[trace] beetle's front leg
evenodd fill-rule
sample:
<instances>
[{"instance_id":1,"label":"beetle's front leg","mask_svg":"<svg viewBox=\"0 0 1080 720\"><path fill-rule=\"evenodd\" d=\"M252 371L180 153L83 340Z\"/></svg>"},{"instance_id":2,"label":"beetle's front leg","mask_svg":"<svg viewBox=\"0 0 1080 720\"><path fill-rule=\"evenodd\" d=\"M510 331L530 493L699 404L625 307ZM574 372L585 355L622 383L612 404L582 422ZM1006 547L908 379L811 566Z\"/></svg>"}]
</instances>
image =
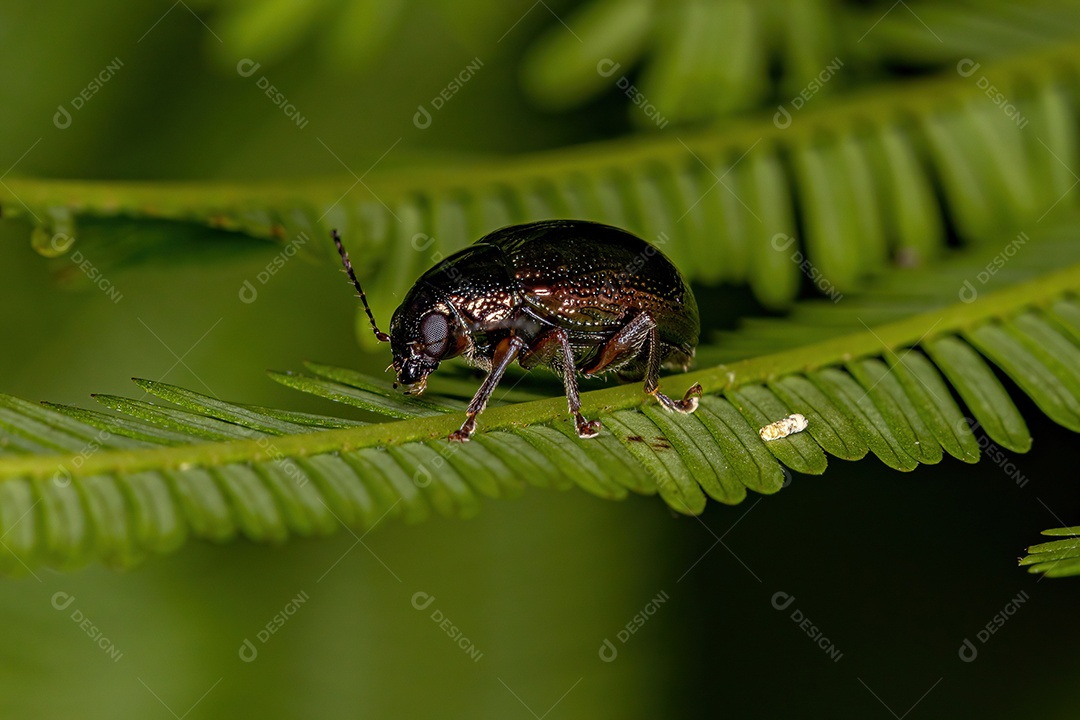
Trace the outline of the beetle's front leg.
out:
<instances>
[{"instance_id":1,"label":"beetle's front leg","mask_svg":"<svg viewBox=\"0 0 1080 720\"><path fill-rule=\"evenodd\" d=\"M535 340L521 360L522 366L528 369L537 365L550 363L556 353L561 354L564 386L567 398L569 411L574 417L578 436L583 439L590 439L598 436L602 425L599 420L587 421L580 412L580 399L577 382L574 357L567 332L560 328L554 328L544 333Z\"/></svg>"},{"instance_id":2,"label":"beetle's front leg","mask_svg":"<svg viewBox=\"0 0 1080 720\"><path fill-rule=\"evenodd\" d=\"M466 419L460 428L449 435L447 440L461 442L468 441L476 426L476 417L485 407L498 383L504 374L507 368L526 346L523 340L515 336L511 336L502 340L497 344L493 355L491 369L470 403L466 411Z\"/></svg>"}]
</instances>

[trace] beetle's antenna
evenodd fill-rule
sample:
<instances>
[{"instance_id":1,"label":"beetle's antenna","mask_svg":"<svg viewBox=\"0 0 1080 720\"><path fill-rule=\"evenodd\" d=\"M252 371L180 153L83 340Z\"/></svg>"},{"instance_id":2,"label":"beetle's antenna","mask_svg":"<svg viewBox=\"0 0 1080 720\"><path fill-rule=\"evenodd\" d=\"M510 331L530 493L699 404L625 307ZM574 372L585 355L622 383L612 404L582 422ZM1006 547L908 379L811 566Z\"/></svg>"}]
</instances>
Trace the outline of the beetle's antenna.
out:
<instances>
[{"instance_id":1,"label":"beetle's antenna","mask_svg":"<svg viewBox=\"0 0 1080 720\"><path fill-rule=\"evenodd\" d=\"M371 327L378 341L383 342L390 342L390 336L379 330L363 290L354 272L347 252L343 245L339 235L335 228L332 232L332 236L340 255L347 273L358 292L370 321Z\"/></svg>"}]
</instances>

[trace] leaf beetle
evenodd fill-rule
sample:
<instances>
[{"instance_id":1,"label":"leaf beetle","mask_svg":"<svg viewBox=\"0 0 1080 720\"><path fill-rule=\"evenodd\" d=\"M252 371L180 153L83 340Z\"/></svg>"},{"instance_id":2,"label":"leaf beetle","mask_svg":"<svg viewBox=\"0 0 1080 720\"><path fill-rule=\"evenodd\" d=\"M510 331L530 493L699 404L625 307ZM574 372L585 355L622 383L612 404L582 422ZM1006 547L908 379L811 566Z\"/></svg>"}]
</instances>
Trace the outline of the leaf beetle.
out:
<instances>
[{"instance_id":1,"label":"leaf beetle","mask_svg":"<svg viewBox=\"0 0 1080 720\"><path fill-rule=\"evenodd\" d=\"M692 291L676 267L652 244L617 227L581 220L549 220L505 227L487 235L428 270L416 282L392 316L388 334L380 331L337 231L331 232L347 273L358 292L377 340L391 343L396 381L409 394L422 394L428 377L444 360L458 356L488 373L467 409L465 422L448 439L467 442L475 429L477 420L509 365L516 359L525 370L544 365L562 376L570 412L574 417L579 438L597 437L602 423L582 417L576 376L579 372L586 377L613 372L623 381L644 380L644 390L670 411L693 413L703 390L697 383L678 401L658 391L660 366L688 369L700 335L699 313Z\"/></svg>"}]
</instances>

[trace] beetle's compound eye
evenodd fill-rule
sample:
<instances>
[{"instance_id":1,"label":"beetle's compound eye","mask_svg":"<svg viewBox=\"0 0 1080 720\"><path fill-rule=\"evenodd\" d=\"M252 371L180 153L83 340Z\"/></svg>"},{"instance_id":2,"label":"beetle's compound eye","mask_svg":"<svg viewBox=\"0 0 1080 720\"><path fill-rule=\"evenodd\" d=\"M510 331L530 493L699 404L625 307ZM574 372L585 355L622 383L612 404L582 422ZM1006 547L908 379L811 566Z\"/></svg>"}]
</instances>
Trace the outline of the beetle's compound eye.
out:
<instances>
[{"instance_id":1,"label":"beetle's compound eye","mask_svg":"<svg viewBox=\"0 0 1080 720\"><path fill-rule=\"evenodd\" d=\"M434 358L441 358L446 351L449 331L447 318L439 313L430 313L421 322L420 330L421 334L421 340L428 355Z\"/></svg>"}]
</instances>

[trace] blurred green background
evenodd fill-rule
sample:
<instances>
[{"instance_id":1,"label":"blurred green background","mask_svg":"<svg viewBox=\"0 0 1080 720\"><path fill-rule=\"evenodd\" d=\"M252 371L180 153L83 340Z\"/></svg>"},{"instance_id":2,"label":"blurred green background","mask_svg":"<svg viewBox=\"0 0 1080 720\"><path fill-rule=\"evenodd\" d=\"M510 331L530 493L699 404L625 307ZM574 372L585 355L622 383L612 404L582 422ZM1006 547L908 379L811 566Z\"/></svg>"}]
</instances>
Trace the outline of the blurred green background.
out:
<instances>
[{"instance_id":1,"label":"blurred green background","mask_svg":"<svg viewBox=\"0 0 1080 720\"><path fill-rule=\"evenodd\" d=\"M123 573L99 567L0 580L0 714L4 717L613 717L1077 717L1078 632L1071 623L1080 594L1076 581L1040 581L1015 567L1015 557L1040 529L1075 522L1079 505L1070 434L1021 401L1035 438L1034 450L1013 460L1030 482L1022 488L987 460L971 468L951 459L904 476L870 458L850 465L835 460L824 478L796 477L783 493L734 507L711 505L700 519L676 517L655 497L611 503L582 494L529 491L517 500L488 503L477 520L383 525L368 535L292 541L282 546L196 543ZM44 0L0 7L0 103L4 108L0 167L15 176L111 179L247 179L343 176L342 190L374 164L403 165L454 157L526 152L645 131L617 89L558 106L528 87L527 53L587 5L568 1L374 2L60 2ZM103 221L79 226L85 252L134 242L150 250L107 271L123 302L90 288L67 257L47 259L32 250L25 220L0 220L0 334L0 392L90 407L89 392L134 394L130 376L158 379L239 401L319 412L348 411L280 387L263 376L264 369L296 369L307 359L379 372L386 353L360 350L354 334L355 298L334 265L305 257L287 264L249 305L237 296L281 248L215 231L166 223ZM421 130L412 117L477 57L483 66ZM119 70L59 129L52 119L103 67L120 59ZM1021 592L1030 598L985 645L975 635ZM308 122L300 129L256 84L265 75ZM835 662L791 617L797 609L843 654ZM898 44L911 23L904 3L879 31ZM892 4L853 4L871 22ZM245 57L261 64L257 74L243 78L235 68ZM969 664L957 654L966 637L980 652ZM769 113L768 97L746 97L742 105ZM796 598L784 611L772 606L778 591ZM600 657L606 639L618 650L611 663ZM394 300L382 297L375 303L384 318ZM918 72L916 64L880 72Z\"/></svg>"}]
</instances>

